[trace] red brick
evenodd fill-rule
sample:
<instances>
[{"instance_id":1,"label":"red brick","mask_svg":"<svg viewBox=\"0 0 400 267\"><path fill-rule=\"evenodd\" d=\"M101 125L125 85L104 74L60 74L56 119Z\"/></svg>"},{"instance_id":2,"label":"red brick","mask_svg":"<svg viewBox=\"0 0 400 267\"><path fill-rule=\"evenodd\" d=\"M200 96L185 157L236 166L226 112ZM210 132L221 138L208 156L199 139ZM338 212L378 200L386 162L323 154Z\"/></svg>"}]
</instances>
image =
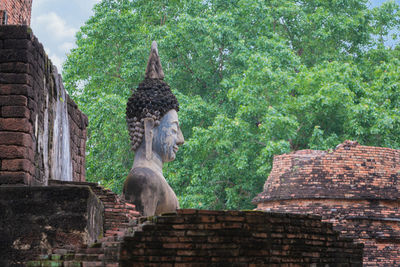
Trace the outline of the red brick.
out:
<instances>
[{"instance_id":1,"label":"red brick","mask_svg":"<svg viewBox=\"0 0 400 267\"><path fill-rule=\"evenodd\" d=\"M26 147L10 145L1 145L0 143L0 158L4 159L8 159L23 158L33 161L34 156L33 153L32 149L30 147Z\"/></svg>"},{"instance_id":2,"label":"red brick","mask_svg":"<svg viewBox=\"0 0 400 267\"><path fill-rule=\"evenodd\" d=\"M196 214L197 212L197 210L193 209L178 209L177 212L179 214Z\"/></svg>"},{"instance_id":3,"label":"red brick","mask_svg":"<svg viewBox=\"0 0 400 267\"><path fill-rule=\"evenodd\" d=\"M24 84L5 84L1 85L0 95L21 95L32 98L34 95L34 93L32 87L28 85Z\"/></svg>"},{"instance_id":4,"label":"red brick","mask_svg":"<svg viewBox=\"0 0 400 267\"><path fill-rule=\"evenodd\" d=\"M199 222L208 223L212 223L216 221L215 216L207 216L201 215L203 216L199 216Z\"/></svg>"},{"instance_id":5,"label":"red brick","mask_svg":"<svg viewBox=\"0 0 400 267\"><path fill-rule=\"evenodd\" d=\"M219 215L220 213L220 211L216 210L198 210L198 214L201 215Z\"/></svg>"},{"instance_id":6,"label":"red brick","mask_svg":"<svg viewBox=\"0 0 400 267\"><path fill-rule=\"evenodd\" d=\"M25 96L19 95L12 95L10 96L0 96L0 106L27 106L27 99Z\"/></svg>"},{"instance_id":7,"label":"red brick","mask_svg":"<svg viewBox=\"0 0 400 267\"><path fill-rule=\"evenodd\" d=\"M227 229L240 229L244 227L243 223L237 222L224 222L223 225L224 228Z\"/></svg>"},{"instance_id":8,"label":"red brick","mask_svg":"<svg viewBox=\"0 0 400 267\"><path fill-rule=\"evenodd\" d=\"M241 216L218 216L217 219L222 222L223 221L228 221L241 222L245 221L245 218Z\"/></svg>"},{"instance_id":9,"label":"red brick","mask_svg":"<svg viewBox=\"0 0 400 267\"><path fill-rule=\"evenodd\" d=\"M1 109L1 111L2 117L7 118L25 118L29 119L30 117L30 113L29 109L23 106L3 106Z\"/></svg>"},{"instance_id":10,"label":"red brick","mask_svg":"<svg viewBox=\"0 0 400 267\"><path fill-rule=\"evenodd\" d=\"M200 224L176 224L172 225L172 228L178 230L200 230L204 229L204 225Z\"/></svg>"},{"instance_id":11,"label":"red brick","mask_svg":"<svg viewBox=\"0 0 400 267\"><path fill-rule=\"evenodd\" d=\"M194 244L190 243L165 243L164 245L163 243L163 248L170 249L190 249L194 248Z\"/></svg>"},{"instance_id":12,"label":"red brick","mask_svg":"<svg viewBox=\"0 0 400 267\"><path fill-rule=\"evenodd\" d=\"M210 236L215 234L215 233L211 231L193 230L189 230L186 232L187 236Z\"/></svg>"},{"instance_id":13,"label":"red brick","mask_svg":"<svg viewBox=\"0 0 400 267\"><path fill-rule=\"evenodd\" d=\"M31 174L34 174L34 167L31 161L24 159L17 159L5 160L6 159L2 160L1 169L3 171L22 171L27 172Z\"/></svg>"},{"instance_id":14,"label":"red brick","mask_svg":"<svg viewBox=\"0 0 400 267\"><path fill-rule=\"evenodd\" d=\"M211 230L224 229L224 228L222 223L215 223L211 224L205 224L204 227L205 230Z\"/></svg>"},{"instance_id":15,"label":"red brick","mask_svg":"<svg viewBox=\"0 0 400 267\"><path fill-rule=\"evenodd\" d=\"M265 220L263 216L255 216L250 215L246 216L246 221L249 223L255 224L253 223L260 224L264 224L265 222Z\"/></svg>"},{"instance_id":16,"label":"red brick","mask_svg":"<svg viewBox=\"0 0 400 267\"><path fill-rule=\"evenodd\" d=\"M32 148L33 146L33 142L31 136L28 134L20 132L0 132L0 144L3 145L16 145L28 147Z\"/></svg>"},{"instance_id":17,"label":"red brick","mask_svg":"<svg viewBox=\"0 0 400 267\"><path fill-rule=\"evenodd\" d=\"M0 131L15 131L20 132L31 133L32 131L32 126L28 119L21 118L0 118Z\"/></svg>"},{"instance_id":18,"label":"red brick","mask_svg":"<svg viewBox=\"0 0 400 267\"><path fill-rule=\"evenodd\" d=\"M6 9L8 15L7 24L12 25L30 25L31 15L32 0L26 0L22 1L18 0L4 0L1 7Z\"/></svg>"}]
</instances>

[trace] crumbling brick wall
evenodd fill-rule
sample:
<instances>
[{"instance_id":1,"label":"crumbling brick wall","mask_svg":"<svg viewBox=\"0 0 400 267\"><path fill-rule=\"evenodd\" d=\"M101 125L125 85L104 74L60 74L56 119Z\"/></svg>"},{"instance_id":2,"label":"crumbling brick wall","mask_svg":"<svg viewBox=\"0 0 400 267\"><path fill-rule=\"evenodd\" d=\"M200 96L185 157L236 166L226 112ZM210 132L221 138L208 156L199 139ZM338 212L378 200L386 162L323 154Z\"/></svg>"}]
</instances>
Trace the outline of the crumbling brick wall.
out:
<instances>
[{"instance_id":1,"label":"crumbling brick wall","mask_svg":"<svg viewBox=\"0 0 400 267\"><path fill-rule=\"evenodd\" d=\"M334 229L339 231L344 235L365 244L364 261L364 266L400 266L400 215L399 202L400 150L376 147L361 146L356 142L346 141L332 151L322 151L304 150L275 157L272 171L264 187L264 192L258 195L254 200L259 210L278 212L286 212L306 214L317 214L322 216L324 220L334 223Z\"/></svg>"},{"instance_id":2,"label":"crumbling brick wall","mask_svg":"<svg viewBox=\"0 0 400 267\"><path fill-rule=\"evenodd\" d=\"M0 24L17 25L30 25L31 17L32 0L0 0Z\"/></svg>"},{"instance_id":3,"label":"crumbling brick wall","mask_svg":"<svg viewBox=\"0 0 400 267\"><path fill-rule=\"evenodd\" d=\"M121 253L120 260L121 266L362 266L362 245L353 243L352 239L340 237L338 232L333 231L331 224L321 222L318 216L272 213L249 211L219 211L197 210L178 210L178 214L166 214L162 216L151 217L140 225L132 237L125 237L121 247Z\"/></svg>"},{"instance_id":4,"label":"crumbling brick wall","mask_svg":"<svg viewBox=\"0 0 400 267\"><path fill-rule=\"evenodd\" d=\"M294 200L283 200L260 203L257 209L274 212L286 212L302 214L316 214L321 215L324 221L333 223L335 230L340 231L342 235L354 239L356 242L365 244L364 251L364 266L400 266L400 234L399 201L354 200L326 199L296 199Z\"/></svg>"},{"instance_id":5,"label":"crumbling brick wall","mask_svg":"<svg viewBox=\"0 0 400 267\"><path fill-rule=\"evenodd\" d=\"M0 184L33 184L46 185L49 179L81 181L85 181L85 155L87 116L82 113L64 90L61 77L47 56L42 46L27 26L20 26L2 25L0 29Z\"/></svg>"}]
</instances>

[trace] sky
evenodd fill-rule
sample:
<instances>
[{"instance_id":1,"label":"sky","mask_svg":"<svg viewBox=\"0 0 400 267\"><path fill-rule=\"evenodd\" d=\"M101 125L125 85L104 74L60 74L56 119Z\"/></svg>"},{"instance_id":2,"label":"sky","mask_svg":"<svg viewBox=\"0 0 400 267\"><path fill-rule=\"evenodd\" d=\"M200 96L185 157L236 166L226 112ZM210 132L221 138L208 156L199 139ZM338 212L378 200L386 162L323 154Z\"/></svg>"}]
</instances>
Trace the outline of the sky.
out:
<instances>
[{"instance_id":1,"label":"sky","mask_svg":"<svg viewBox=\"0 0 400 267\"><path fill-rule=\"evenodd\" d=\"M44 47L46 52L61 74L62 63L66 60L66 55L75 45L75 34L93 14L92 7L101 0L33 0L31 23L32 30Z\"/></svg>"},{"instance_id":2,"label":"sky","mask_svg":"<svg viewBox=\"0 0 400 267\"><path fill-rule=\"evenodd\" d=\"M34 33L45 48L45 50L53 63L61 74L62 65L66 58L66 56L75 45L75 34L79 29L90 17L93 13L92 9L95 4L102 0L33 0L31 24L31 27ZM379 5L388 0L371 0L371 7L379 6ZM400 0L395 1L400 5Z\"/></svg>"}]
</instances>

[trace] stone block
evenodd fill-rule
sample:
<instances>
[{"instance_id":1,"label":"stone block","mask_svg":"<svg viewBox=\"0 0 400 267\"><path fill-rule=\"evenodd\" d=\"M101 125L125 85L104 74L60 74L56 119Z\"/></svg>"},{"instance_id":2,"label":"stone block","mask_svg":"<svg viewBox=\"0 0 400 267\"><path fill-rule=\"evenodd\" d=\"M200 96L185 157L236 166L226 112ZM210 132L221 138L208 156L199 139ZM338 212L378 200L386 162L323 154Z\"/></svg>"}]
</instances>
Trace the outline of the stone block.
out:
<instances>
[{"instance_id":1,"label":"stone block","mask_svg":"<svg viewBox=\"0 0 400 267\"><path fill-rule=\"evenodd\" d=\"M31 37L31 35L28 30L28 26L24 25L9 25L3 26L2 24L2 26L0 29L0 39L4 40L7 39L30 39Z\"/></svg>"},{"instance_id":2,"label":"stone block","mask_svg":"<svg viewBox=\"0 0 400 267\"><path fill-rule=\"evenodd\" d=\"M7 159L24 158L33 161L34 157L34 155L31 147L27 147L11 145L6 145L0 144L0 150L1 158L3 159Z\"/></svg>"},{"instance_id":3,"label":"stone block","mask_svg":"<svg viewBox=\"0 0 400 267\"><path fill-rule=\"evenodd\" d=\"M31 148L33 147L33 143L31 135L26 133L20 132L0 132L0 144L3 145L15 145L27 147Z\"/></svg>"},{"instance_id":4,"label":"stone block","mask_svg":"<svg viewBox=\"0 0 400 267\"><path fill-rule=\"evenodd\" d=\"M27 97L20 95L14 95L4 96L0 95L0 106L27 106Z\"/></svg>"},{"instance_id":5,"label":"stone block","mask_svg":"<svg viewBox=\"0 0 400 267\"><path fill-rule=\"evenodd\" d=\"M32 43L30 39L5 39L3 42L3 48L6 49L24 49L28 50L33 49Z\"/></svg>"},{"instance_id":6,"label":"stone block","mask_svg":"<svg viewBox=\"0 0 400 267\"><path fill-rule=\"evenodd\" d=\"M0 63L0 72L3 73L30 73L31 69L31 65L27 63L17 62L10 62L8 63Z\"/></svg>"},{"instance_id":7,"label":"stone block","mask_svg":"<svg viewBox=\"0 0 400 267\"><path fill-rule=\"evenodd\" d=\"M29 173L25 172L17 171L19 172L1 171L0 172L0 184L30 184L31 176Z\"/></svg>"},{"instance_id":8,"label":"stone block","mask_svg":"<svg viewBox=\"0 0 400 267\"><path fill-rule=\"evenodd\" d=\"M3 106L1 109L1 113L2 117L7 118L24 118L29 119L30 117L30 113L29 109L23 106Z\"/></svg>"},{"instance_id":9,"label":"stone block","mask_svg":"<svg viewBox=\"0 0 400 267\"><path fill-rule=\"evenodd\" d=\"M2 160L1 169L3 171L20 171L27 172L33 175L34 173L34 166L32 162L28 160L24 159L13 159L7 160L9 159L4 159Z\"/></svg>"},{"instance_id":10,"label":"stone block","mask_svg":"<svg viewBox=\"0 0 400 267\"><path fill-rule=\"evenodd\" d=\"M2 73L2 75L0 77L0 84L22 84L33 85L33 81L32 76L28 75L29 74L15 73Z\"/></svg>"},{"instance_id":11,"label":"stone block","mask_svg":"<svg viewBox=\"0 0 400 267\"><path fill-rule=\"evenodd\" d=\"M2 51L0 54L0 63L18 62L27 63L34 63L35 61L34 57L28 50L24 49L2 49Z\"/></svg>"},{"instance_id":12,"label":"stone block","mask_svg":"<svg viewBox=\"0 0 400 267\"><path fill-rule=\"evenodd\" d=\"M28 119L24 118L0 118L0 131L12 131L30 133L32 132L32 126Z\"/></svg>"}]
</instances>

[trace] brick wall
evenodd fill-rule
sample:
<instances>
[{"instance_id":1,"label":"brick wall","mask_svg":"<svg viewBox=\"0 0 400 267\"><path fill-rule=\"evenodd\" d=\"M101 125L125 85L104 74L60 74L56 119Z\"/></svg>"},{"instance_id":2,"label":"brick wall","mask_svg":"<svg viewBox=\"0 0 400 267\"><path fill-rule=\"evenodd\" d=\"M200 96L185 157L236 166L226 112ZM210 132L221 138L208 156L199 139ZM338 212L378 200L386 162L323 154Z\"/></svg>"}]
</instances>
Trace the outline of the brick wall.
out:
<instances>
[{"instance_id":1,"label":"brick wall","mask_svg":"<svg viewBox=\"0 0 400 267\"><path fill-rule=\"evenodd\" d=\"M362 245L355 245L350 238L339 237L338 232L333 231L331 224L321 222L320 218L316 216L271 213L248 211L218 211L196 210L178 210L178 214L168 214L149 218L141 224L132 237L125 237L121 245L120 266L127 266L362 266Z\"/></svg>"},{"instance_id":2,"label":"brick wall","mask_svg":"<svg viewBox=\"0 0 400 267\"><path fill-rule=\"evenodd\" d=\"M274 212L286 212L302 214L316 214L321 215L324 221L333 223L334 229L341 232L343 236L353 238L356 242L365 244L364 253L364 266L400 266L400 213L398 201L353 200L325 199L297 199L295 200L286 200L265 202L258 205L259 210Z\"/></svg>"},{"instance_id":3,"label":"brick wall","mask_svg":"<svg viewBox=\"0 0 400 267\"><path fill-rule=\"evenodd\" d=\"M82 113L64 90L61 77L45 53L43 47L27 26L20 26L2 25L0 29L0 184L37 184L46 185L49 179L83 181L85 180L85 153L87 117Z\"/></svg>"},{"instance_id":4,"label":"brick wall","mask_svg":"<svg viewBox=\"0 0 400 267\"><path fill-rule=\"evenodd\" d=\"M400 228L399 189L398 180L400 173L400 150L385 148L362 146L355 142L346 141L333 151L322 151L304 150L275 157L273 169L264 187L264 191L255 198L254 202L258 205L257 209L274 212L285 212L305 214L317 214L322 216L323 220L334 224L334 229L339 231L345 236L356 239L357 242L365 244L364 259L364 266L400 266Z\"/></svg>"},{"instance_id":5,"label":"brick wall","mask_svg":"<svg viewBox=\"0 0 400 267\"><path fill-rule=\"evenodd\" d=\"M0 0L0 24L17 25L30 25L31 17L32 0Z\"/></svg>"}]
</instances>

